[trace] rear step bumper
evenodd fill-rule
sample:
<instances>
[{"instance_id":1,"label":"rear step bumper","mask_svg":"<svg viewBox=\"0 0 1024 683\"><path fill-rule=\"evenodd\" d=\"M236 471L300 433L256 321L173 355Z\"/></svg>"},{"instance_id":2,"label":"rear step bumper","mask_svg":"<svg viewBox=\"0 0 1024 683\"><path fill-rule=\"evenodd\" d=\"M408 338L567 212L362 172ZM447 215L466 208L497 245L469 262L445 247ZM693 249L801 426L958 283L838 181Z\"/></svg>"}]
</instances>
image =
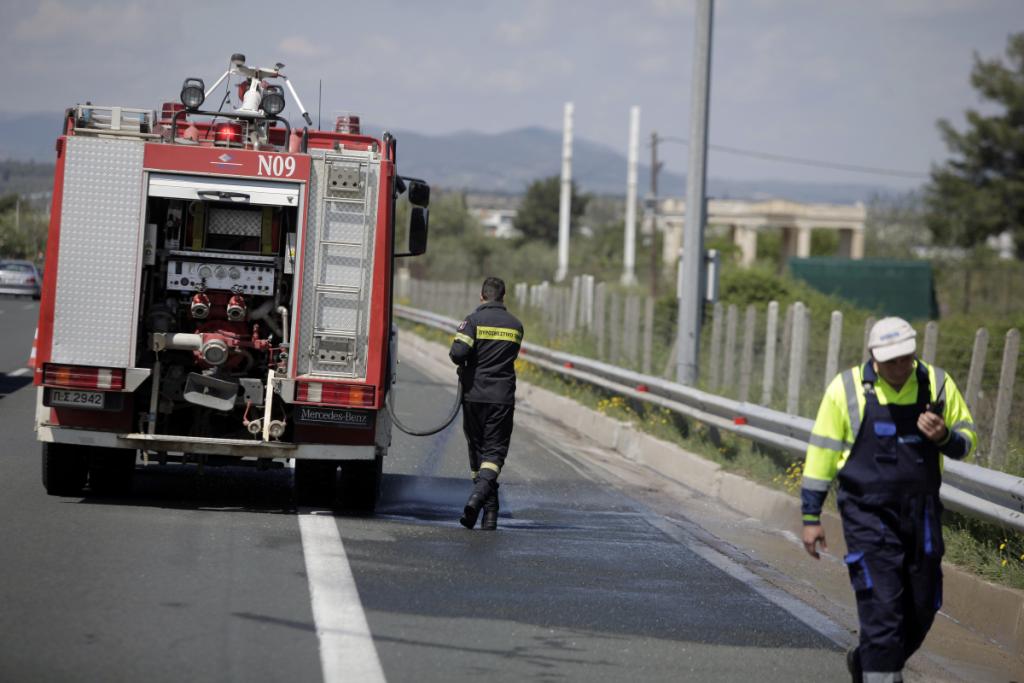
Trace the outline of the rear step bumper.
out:
<instances>
[{"instance_id":1,"label":"rear step bumper","mask_svg":"<svg viewBox=\"0 0 1024 683\"><path fill-rule=\"evenodd\" d=\"M39 441L46 442L66 443L110 448L141 449L150 451L175 452L242 457L288 459L361 460L374 460L377 449L372 445L299 444L238 439L230 439L137 433L120 434L42 424L38 428L37 437Z\"/></svg>"}]
</instances>

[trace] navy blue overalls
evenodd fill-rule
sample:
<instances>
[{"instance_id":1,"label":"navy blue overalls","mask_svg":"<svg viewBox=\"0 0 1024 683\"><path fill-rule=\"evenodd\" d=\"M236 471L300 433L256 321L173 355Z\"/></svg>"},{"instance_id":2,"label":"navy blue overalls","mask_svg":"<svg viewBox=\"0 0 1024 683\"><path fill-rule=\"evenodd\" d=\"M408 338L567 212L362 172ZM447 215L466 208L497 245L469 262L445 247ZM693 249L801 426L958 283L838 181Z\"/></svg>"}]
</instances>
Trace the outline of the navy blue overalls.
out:
<instances>
[{"instance_id":1,"label":"navy blue overalls","mask_svg":"<svg viewBox=\"0 0 1024 683\"><path fill-rule=\"evenodd\" d=\"M839 487L838 500L848 552L845 559L856 596L860 625L859 655L864 672L898 672L923 641L942 602L941 558L944 552L940 522L942 507L938 496L941 479L938 447L917 429L917 419L930 401L928 368L918 360L916 371L918 394L915 405L880 405L874 389L877 376L870 361L863 368L863 384L866 402L863 419L847 461L838 474Z\"/></svg>"}]
</instances>

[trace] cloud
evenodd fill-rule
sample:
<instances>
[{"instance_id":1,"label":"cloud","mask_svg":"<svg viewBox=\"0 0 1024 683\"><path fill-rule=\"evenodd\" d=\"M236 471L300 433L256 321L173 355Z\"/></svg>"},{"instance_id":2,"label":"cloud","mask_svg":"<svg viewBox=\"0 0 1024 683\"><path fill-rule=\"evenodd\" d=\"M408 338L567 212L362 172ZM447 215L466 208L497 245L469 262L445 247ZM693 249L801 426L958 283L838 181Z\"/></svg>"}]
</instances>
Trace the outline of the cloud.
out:
<instances>
[{"instance_id":1,"label":"cloud","mask_svg":"<svg viewBox=\"0 0 1024 683\"><path fill-rule=\"evenodd\" d=\"M548 3L533 1L521 13L518 21L504 20L498 22L494 30L499 41L508 46L521 46L537 42L547 35L552 24Z\"/></svg>"},{"instance_id":2,"label":"cloud","mask_svg":"<svg viewBox=\"0 0 1024 683\"><path fill-rule=\"evenodd\" d=\"M153 29L150 19L138 4L121 4L95 5L88 7L76 7L58 0L44 0L37 5L35 12L17 21L14 26L13 36L18 42L34 44L70 37L94 45L119 45L146 42Z\"/></svg>"},{"instance_id":3,"label":"cloud","mask_svg":"<svg viewBox=\"0 0 1024 683\"><path fill-rule=\"evenodd\" d=\"M328 51L322 47L315 44L305 37L302 36L292 35L281 40L278 44L278 49L282 51L285 56L292 56L312 58L318 57L326 55Z\"/></svg>"}]
</instances>

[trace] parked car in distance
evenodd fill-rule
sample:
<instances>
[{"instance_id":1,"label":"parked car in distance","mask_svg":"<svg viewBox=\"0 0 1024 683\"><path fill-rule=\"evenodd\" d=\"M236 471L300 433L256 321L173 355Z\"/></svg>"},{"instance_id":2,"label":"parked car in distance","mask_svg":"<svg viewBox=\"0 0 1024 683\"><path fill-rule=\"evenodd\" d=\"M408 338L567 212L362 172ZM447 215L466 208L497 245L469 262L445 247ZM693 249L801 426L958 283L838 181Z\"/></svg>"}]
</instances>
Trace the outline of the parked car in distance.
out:
<instances>
[{"instance_id":1,"label":"parked car in distance","mask_svg":"<svg viewBox=\"0 0 1024 683\"><path fill-rule=\"evenodd\" d=\"M37 300L41 297L42 274L31 261L23 260L9 260L0 260L0 294L27 295Z\"/></svg>"}]
</instances>

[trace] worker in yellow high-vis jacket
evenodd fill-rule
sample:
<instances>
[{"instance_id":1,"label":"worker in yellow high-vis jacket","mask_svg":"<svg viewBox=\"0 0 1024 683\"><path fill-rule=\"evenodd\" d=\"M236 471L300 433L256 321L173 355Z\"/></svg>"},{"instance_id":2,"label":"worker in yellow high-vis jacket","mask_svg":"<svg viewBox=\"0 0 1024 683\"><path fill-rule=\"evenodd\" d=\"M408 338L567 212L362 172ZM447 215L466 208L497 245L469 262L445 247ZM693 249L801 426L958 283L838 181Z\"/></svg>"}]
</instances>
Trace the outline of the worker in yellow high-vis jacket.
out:
<instances>
[{"instance_id":1,"label":"worker in yellow high-vis jacket","mask_svg":"<svg viewBox=\"0 0 1024 683\"><path fill-rule=\"evenodd\" d=\"M884 682L901 681L904 664L922 643L942 602L941 558L944 552L939 494L943 454L956 459L966 458L977 446L977 435L968 406L952 378L941 369L916 360L916 332L904 319L889 317L876 322L869 334L870 360L862 366L845 370L830 383L821 403L807 449L801 490L804 546L809 555L819 559L818 547L828 547L820 520L821 508L834 478L838 481L838 501L848 553L845 558L856 597L860 626L859 645L848 652L847 663L854 681Z\"/></svg>"}]
</instances>

